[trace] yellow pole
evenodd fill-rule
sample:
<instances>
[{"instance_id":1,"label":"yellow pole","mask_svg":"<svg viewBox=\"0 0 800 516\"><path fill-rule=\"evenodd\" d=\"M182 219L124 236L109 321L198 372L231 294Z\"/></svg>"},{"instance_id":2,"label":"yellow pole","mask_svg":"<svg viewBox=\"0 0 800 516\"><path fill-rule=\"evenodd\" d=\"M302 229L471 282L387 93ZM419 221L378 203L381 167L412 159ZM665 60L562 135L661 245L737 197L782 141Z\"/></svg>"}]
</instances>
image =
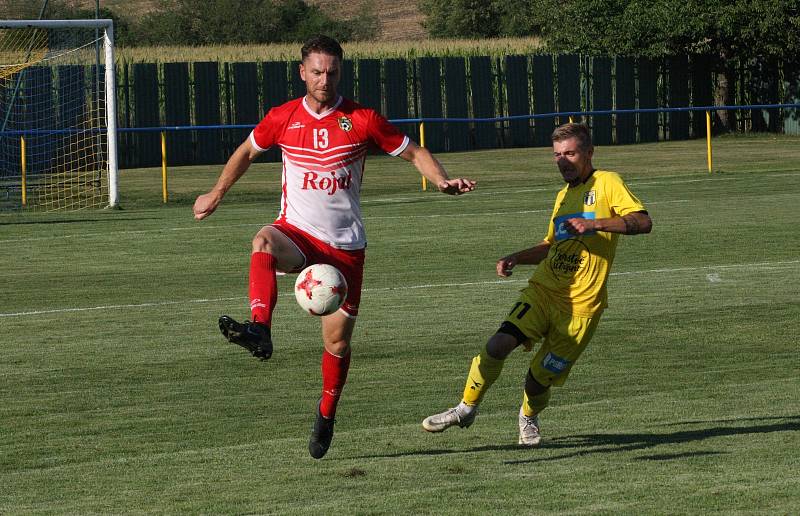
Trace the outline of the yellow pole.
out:
<instances>
[{"instance_id":1,"label":"yellow pole","mask_svg":"<svg viewBox=\"0 0 800 516\"><path fill-rule=\"evenodd\" d=\"M26 172L26 145L24 137L20 137L21 151L21 200L22 206L26 206L27 202L27 195Z\"/></svg>"},{"instance_id":2,"label":"yellow pole","mask_svg":"<svg viewBox=\"0 0 800 516\"><path fill-rule=\"evenodd\" d=\"M573 117L571 116L569 116L568 119L569 119L569 123L574 123Z\"/></svg>"},{"instance_id":3,"label":"yellow pole","mask_svg":"<svg viewBox=\"0 0 800 516\"><path fill-rule=\"evenodd\" d=\"M162 192L163 204L168 202L167 175L167 169L166 146L166 135L165 131L161 131L161 141L162 163Z\"/></svg>"},{"instance_id":4,"label":"yellow pole","mask_svg":"<svg viewBox=\"0 0 800 516\"><path fill-rule=\"evenodd\" d=\"M712 155L711 132L711 122L710 111L706 110L706 119L707 141L707 158L708 172L711 173L712 171Z\"/></svg>"},{"instance_id":5,"label":"yellow pole","mask_svg":"<svg viewBox=\"0 0 800 516\"><path fill-rule=\"evenodd\" d=\"M421 147L425 147L425 141L424 122L420 122L420 143ZM422 188L423 190L427 190L427 180L423 175L422 180Z\"/></svg>"}]
</instances>

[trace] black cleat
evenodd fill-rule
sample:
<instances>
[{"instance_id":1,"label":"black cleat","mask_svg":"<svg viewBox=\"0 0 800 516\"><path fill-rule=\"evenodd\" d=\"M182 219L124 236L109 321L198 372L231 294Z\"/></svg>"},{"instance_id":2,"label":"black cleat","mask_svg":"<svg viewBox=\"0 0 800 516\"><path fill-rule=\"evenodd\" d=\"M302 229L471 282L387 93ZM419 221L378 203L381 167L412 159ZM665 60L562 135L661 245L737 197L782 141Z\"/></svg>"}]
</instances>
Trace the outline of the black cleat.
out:
<instances>
[{"instance_id":1,"label":"black cleat","mask_svg":"<svg viewBox=\"0 0 800 516\"><path fill-rule=\"evenodd\" d=\"M329 419L322 416L318 407L317 417L313 427L309 443L309 452L312 457L316 459L321 459L327 452L330 446L333 436L335 419L331 418Z\"/></svg>"},{"instance_id":2,"label":"black cleat","mask_svg":"<svg viewBox=\"0 0 800 516\"><path fill-rule=\"evenodd\" d=\"M273 350L270 328L263 324L247 321L240 323L228 316L224 315L219 318L219 326L222 333L228 341L236 344L246 349L254 356L262 360L266 360L271 357Z\"/></svg>"}]
</instances>

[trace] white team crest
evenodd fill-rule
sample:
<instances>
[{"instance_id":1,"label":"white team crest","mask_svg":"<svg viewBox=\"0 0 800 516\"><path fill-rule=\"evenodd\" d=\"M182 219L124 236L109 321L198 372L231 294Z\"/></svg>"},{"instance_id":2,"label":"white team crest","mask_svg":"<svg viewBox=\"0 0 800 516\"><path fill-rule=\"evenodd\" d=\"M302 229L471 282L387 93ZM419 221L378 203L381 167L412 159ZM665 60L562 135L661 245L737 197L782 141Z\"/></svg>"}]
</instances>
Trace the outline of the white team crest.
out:
<instances>
[{"instance_id":1,"label":"white team crest","mask_svg":"<svg viewBox=\"0 0 800 516\"><path fill-rule=\"evenodd\" d=\"M338 120L339 127L343 130L347 132L349 132L352 128L353 127L352 122L349 118L345 117L339 117Z\"/></svg>"},{"instance_id":2,"label":"white team crest","mask_svg":"<svg viewBox=\"0 0 800 516\"><path fill-rule=\"evenodd\" d=\"M589 206L591 206L595 204L596 199L596 195L594 190L593 190L586 192L584 195L584 205Z\"/></svg>"}]
</instances>

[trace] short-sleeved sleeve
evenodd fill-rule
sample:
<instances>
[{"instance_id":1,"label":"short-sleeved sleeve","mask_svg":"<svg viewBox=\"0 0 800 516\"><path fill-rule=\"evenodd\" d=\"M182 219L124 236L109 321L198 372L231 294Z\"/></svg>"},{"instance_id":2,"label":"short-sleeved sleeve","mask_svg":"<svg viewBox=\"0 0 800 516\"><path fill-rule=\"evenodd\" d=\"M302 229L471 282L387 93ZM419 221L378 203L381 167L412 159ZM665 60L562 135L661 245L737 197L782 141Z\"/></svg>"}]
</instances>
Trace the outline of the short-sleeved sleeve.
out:
<instances>
[{"instance_id":1,"label":"short-sleeved sleeve","mask_svg":"<svg viewBox=\"0 0 800 516\"><path fill-rule=\"evenodd\" d=\"M608 175L606 184L607 194L609 205L613 213L619 216L623 216L634 212L645 211L645 207L637 197L631 192L626 184L618 174L614 173Z\"/></svg>"},{"instance_id":2,"label":"short-sleeved sleeve","mask_svg":"<svg viewBox=\"0 0 800 516\"><path fill-rule=\"evenodd\" d=\"M267 114L257 125L251 133L249 139L254 148L260 151L264 151L277 143L278 136L282 123L276 115L276 109L272 108Z\"/></svg>"},{"instance_id":3,"label":"short-sleeved sleeve","mask_svg":"<svg viewBox=\"0 0 800 516\"><path fill-rule=\"evenodd\" d=\"M369 136L374 143L385 152L393 156L396 156L403 152L409 143L409 138L401 132L387 120L382 116L376 112L372 111L369 120Z\"/></svg>"}]
</instances>

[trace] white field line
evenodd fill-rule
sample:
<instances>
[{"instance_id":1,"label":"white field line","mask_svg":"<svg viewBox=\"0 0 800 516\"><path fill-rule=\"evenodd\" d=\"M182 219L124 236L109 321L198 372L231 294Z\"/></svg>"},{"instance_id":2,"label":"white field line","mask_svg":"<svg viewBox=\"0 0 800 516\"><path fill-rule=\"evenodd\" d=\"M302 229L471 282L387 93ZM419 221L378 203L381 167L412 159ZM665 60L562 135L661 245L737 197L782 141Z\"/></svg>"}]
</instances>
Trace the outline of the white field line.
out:
<instances>
[{"instance_id":1,"label":"white field line","mask_svg":"<svg viewBox=\"0 0 800 516\"><path fill-rule=\"evenodd\" d=\"M234 301L246 301L244 296L222 298L151 302L147 303L107 305L91 307L83 307L37 310L20 312L0 313L0 318L32 316L48 314L121 309L150 308L166 306ZM773 268L783 266L800 265L800 259L790 261L766 262L740 264L714 265L691 267L656 269L610 273L611 276L621 276L651 274L658 274L726 269L744 269ZM524 283L528 281L527 275L524 279L483 281L477 282L439 283L363 289L363 293L386 292L384 291L448 288L482 285L494 285ZM279 297L288 297L294 294L284 293Z\"/></svg>"},{"instance_id":2,"label":"white field line","mask_svg":"<svg viewBox=\"0 0 800 516\"><path fill-rule=\"evenodd\" d=\"M388 216L374 215L368 216L366 220L413 219L419 219L449 217L470 217L499 216L538 213L550 213L552 209L540 209L538 210L526 210L495 212L478 212L456 213ZM198 222L191 226L138 230L114 231L113 235L132 235L216 229L227 229L235 227L256 227L260 228L272 222L263 223L245 223L226 225L208 225ZM91 233L84 233L15 239L0 240L0 244L41 241L51 241L61 239L71 239L85 237L108 236L110 233L95 232ZM683 199L669 201L651 202L646 204L651 205L679 203L688 203L693 201Z\"/></svg>"},{"instance_id":3,"label":"white field line","mask_svg":"<svg viewBox=\"0 0 800 516\"><path fill-rule=\"evenodd\" d=\"M415 215L380 216L373 215L368 217L368 220L397 219L431 218L448 217L464 217L487 216L515 215L519 214L542 213L552 213L552 208L546 209L513 211L495 212L480 212L458 213L435 214ZM677 199L679 200L648 202L646 206L654 205L680 203L689 203L693 201L686 199Z\"/></svg>"},{"instance_id":4,"label":"white field line","mask_svg":"<svg viewBox=\"0 0 800 516\"><path fill-rule=\"evenodd\" d=\"M689 272L711 270L745 268L770 268L783 266L800 264L800 260L790 260L792 261L763 262L744 264L713 265L692 267L661 269L655 269L639 271L632 271L611 273L610 276L620 276L656 273Z\"/></svg>"},{"instance_id":5,"label":"white field line","mask_svg":"<svg viewBox=\"0 0 800 516\"><path fill-rule=\"evenodd\" d=\"M123 235L146 234L179 231L192 231L200 229L227 229L235 227L261 227L265 224L247 223L224 225L202 225L198 222L196 226L190 226L139 230L113 231L113 235ZM16 239L0 240L0 244L7 243L29 242L46 240L50 241L60 239L68 239L84 237L108 236L110 232L93 232L89 233L83 233L63 235L53 235L45 237L36 237Z\"/></svg>"},{"instance_id":6,"label":"white field line","mask_svg":"<svg viewBox=\"0 0 800 516\"><path fill-rule=\"evenodd\" d=\"M551 187L542 187L507 190L498 190L482 191L478 190L465 194L470 197L493 196L506 196L512 194L536 192L553 192L553 197L557 193L560 187L555 186ZM361 201L361 205L379 204L403 202L419 202L422 195L428 195L420 193L413 196L396 197L373 199L368 199ZM421 199L426 202L445 201L449 200L449 197L430 197Z\"/></svg>"},{"instance_id":7,"label":"white field line","mask_svg":"<svg viewBox=\"0 0 800 516\"><path fill-rule=\"evenodd\" d=\"M721 177L711 175L705 178L681 179L683 175L666 175L654 177L653 180L628 182L632 186L674 184L732 180L741 179L738 177ZM201 229L222 229L234 227L261 227L269 222L262 223L221 225L212 225L198 224L191 226L142 230L117 231L113 233L120 235L143 234L176 231L191 231ZM0 240L0 244L76 238L83 237L105 236L109 233L95 232L52 236ZM462 214L454 215L416 215L400 217L384 216L369 216L369 220L385 218L434 218L448 216L467 216L523 214L545 212L550 210L537 210L533 211L524 211ZM526 189L502 190L483 192L479 190L469 194L470 197L507 195L521 193L539 192L546 191L555 193L559 189L555 187L539 187ZM378 204L393 202L420 202L422 193L412 196L362 200L361 205ZM788 175L798 175L786 173L787 174L769 174L759 175L759 178L784 178ZM449 200L446 196L422 199L425 203ZM648 205L661 204L669 202L692 202L688 200L673 200L675 201L649 202Z\"/></svg>"},{"instance_id":8,"label":"white field line","mask_svg":"<svg viewBox=\"0 0 800 516\"><path fill-rule=\"evenodd\" d=\"M642 186L679 184L741 180L740 176L731 177L709 174L708 177L681 179L685 175L672 175L658 176L645 180L635 180L627 181L630 186ZM553 196L561 187L555 182L553 186L508 190L480 191L480 184L477 190L469 193L469 197L493 196L535 192L552 192ZM419 202L420 196L411 196L384 198L363 200L362 205L387 203L392 202ZM784 178L788 176L800 174L785 173L781 174L766 174L758 175L758 179L769 178ZM448 197L437 197L425 199L426 202L447 201Z\"/></svg>"},{"instance_id":9,"label":"white field line","mask_svg":"<svg viewBox=\"0 0 800 516\"><path fill-rule=\"evenodd\" d=\"M178 231L189 231L211 229L223 229L235 227L262 227L270 222L256 223L221 225L208 225L198 223L192 226L139 230L115 231L115 235L126 235L156 233ZM632 186L693 183L700 182L732 180L741 179L738 177L721 177L712 175L706 178L684 179L678 179L684 176L675 176L667 175L654 178L655 180L628 182ZM396 216L368 216L369 219L426 218L508 215L550 212L550 210L530 210L521 211L456 214L439 214ZM69 239L83 237L105 236L109 233L99 232L74 234L0 240L0 244L41 241L52 241L58 239ZM477 191L469 193L469 197L504 195L546 191L555 193L559 189L555 187L538 187L527 189L503 190L484 192ZM414 196L363 200L361 205L377 204L393 202L420 202L422 193ZM784 178L788 175L798 174L769 174L759 175L759 178ZM646 203L649 205L690 202L690 200L672 200L674 201L651 202ZM425 203L449 200L445 197L423 199Z\"/></svg>"}]
</instances>

